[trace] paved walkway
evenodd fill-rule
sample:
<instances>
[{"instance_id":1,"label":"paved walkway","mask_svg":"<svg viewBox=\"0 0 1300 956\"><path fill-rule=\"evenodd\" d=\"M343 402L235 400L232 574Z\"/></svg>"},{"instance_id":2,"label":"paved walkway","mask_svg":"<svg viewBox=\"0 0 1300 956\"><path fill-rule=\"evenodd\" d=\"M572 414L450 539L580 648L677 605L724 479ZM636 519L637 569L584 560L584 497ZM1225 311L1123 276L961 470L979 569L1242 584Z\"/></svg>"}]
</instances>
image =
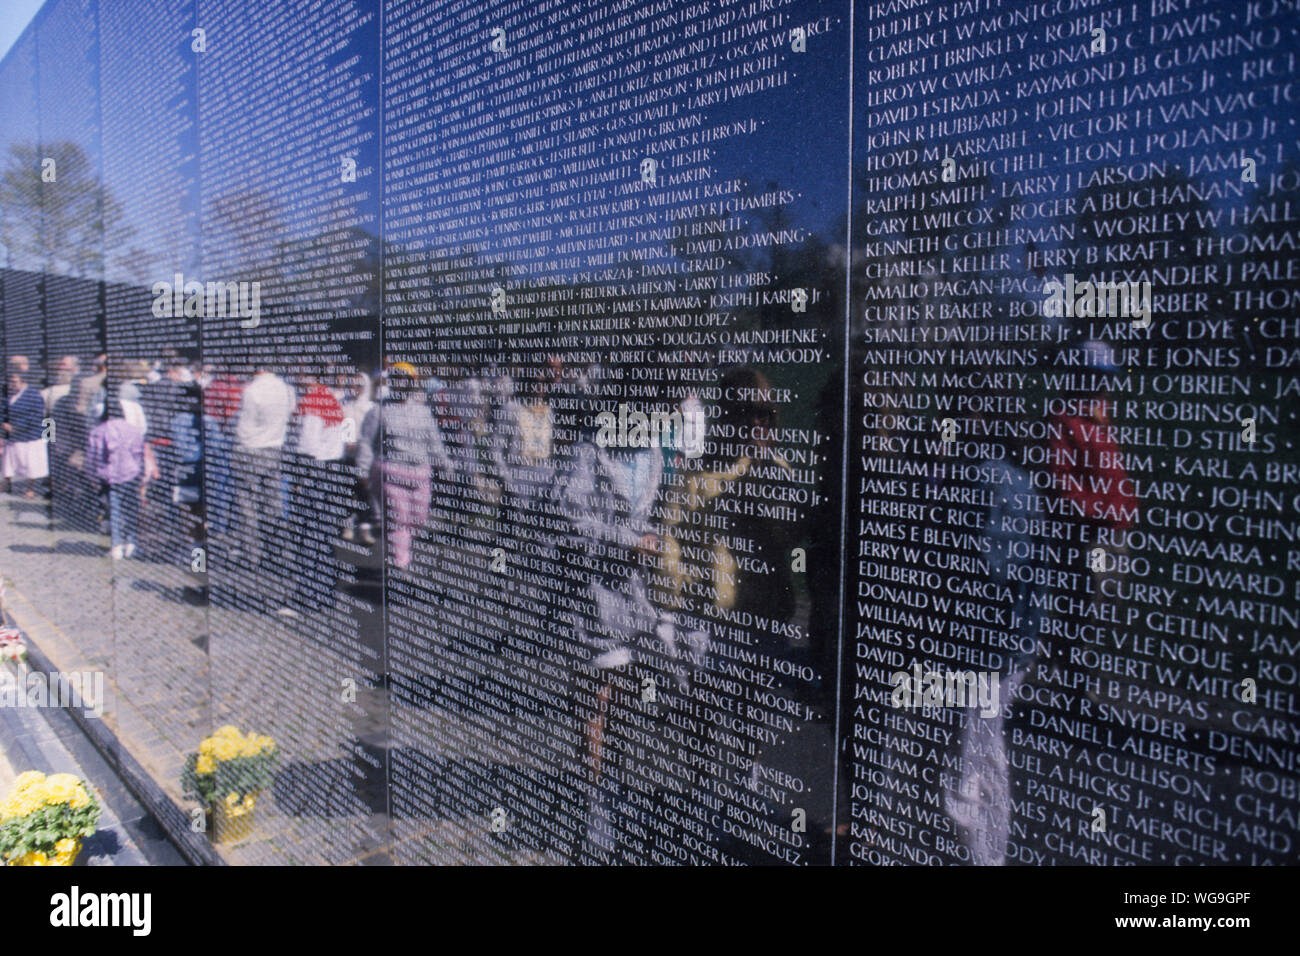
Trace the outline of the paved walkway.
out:
<instances>
[{"instance_id":1,"label":"paved walkway","mask_svg":"<svg viewBox=\"0 0 1300 956\"><path fill-rule=\"evenodd\" d=\"M7 792L18 774L34 769L47 774L70 773L88 782L98 797L103 811L97 832L85 842L75 866L185 865L185 861L141 804L129 792L66 711L58 709L0 708L0 792ZM6 664L12 673L17 674L17 665Z\"/></svg>"},{"instance_id":2,"label":"paved walkway","mask_svg":"<svg viewBox=\"0 0 1300 956\"><path fill-rule=\"evenodd\" d=\"M556 862L531 848L506 846L488 830L487 809L404 804L392 819L388 764L397 757L419 777L458 761L494 784L501 766L530 766L536 756L502 749L458 714L391 701L386 681L376 673L383 639L377 583L371 576L335 594L336 606L296 619L274 613L281 601L266 582L270 576L221 560L220 544L212 543L208 561L210 592L189 569L190 548L164 509L144 520L135 560L110 561L104 536L50 518L47 504L0 494L0 575L6 580L8 614L60 671L103 671L105 684L103 723L165 796L183 827L194 804L181 793L180 778L185 759L203 737L225 722L275 737L282 757L273 792L262 795L250 837L213 848L232 864L383 864L391 862ZM350 558L360 570L379 563L375 549L360 549ZM354 678L356 702L341 707L340 688L344 678ZM429 785L406 777L400 789L417 795ZM467 803L492 802L475 781Z\"/></svg>"}]
</instances>

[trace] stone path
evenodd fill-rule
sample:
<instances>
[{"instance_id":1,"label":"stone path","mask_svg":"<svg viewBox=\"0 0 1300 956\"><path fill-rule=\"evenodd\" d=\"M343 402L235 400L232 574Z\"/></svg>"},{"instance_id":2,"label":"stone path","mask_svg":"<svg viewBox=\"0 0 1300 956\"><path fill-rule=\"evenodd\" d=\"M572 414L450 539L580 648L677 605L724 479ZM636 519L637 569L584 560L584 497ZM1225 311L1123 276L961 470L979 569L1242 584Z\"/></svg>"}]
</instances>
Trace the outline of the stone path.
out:
<instances>
[{"instance_id":1,"label":"stone path","mask_svg":"<svg viewBox=\"0 0 1300 956\"><path fill-rule=\"evenodd\" d=\"M140 802L124 787L118 777L68 714L58 709L0 708L0 792L7 793L17 775L33 769L47 774L70 773L90 783L103 809L97 832L85 842L75 866L185 865L184 860ZM2 665L19 677L17 664Z\"/></svg>"}]
</instances>

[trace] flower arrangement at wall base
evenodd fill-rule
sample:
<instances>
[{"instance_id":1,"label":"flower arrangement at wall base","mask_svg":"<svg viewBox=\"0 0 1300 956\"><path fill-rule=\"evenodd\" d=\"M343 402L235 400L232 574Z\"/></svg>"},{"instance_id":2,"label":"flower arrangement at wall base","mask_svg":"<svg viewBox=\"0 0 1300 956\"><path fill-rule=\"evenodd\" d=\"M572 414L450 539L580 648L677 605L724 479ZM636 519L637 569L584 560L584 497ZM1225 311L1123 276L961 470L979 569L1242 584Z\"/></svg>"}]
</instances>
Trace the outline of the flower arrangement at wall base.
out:
<instances>
[{"instance_id":1,"label":"flower arrangement at wall base","mask_svg":"<svg viewBox=\"0 0 1300 956\"><path fill-rule=\"evenodd\" d=\"M15 627L0 626L0 662L16 661L20 663L25 662L27 655L27 647L20 631Z\"/></svg>"},{"instance_id":2,"label":"flower arrangement at wall base","mask_svg":"<svg viewBox=\"0 0 1300 956\"><path fill-rule=\"evenodd\" d=\"M247 838L251 831L254 809L260 792L271 784L278 751L275 741L268 736L253 733L243 734L234 726L226 725L202 741L197 752L188 755L181 779L184 794L204 805L209 813L208 830L215 843L230 843Z\"/></svg>"},{"instance_id":3,"label":"flower arrangement at wall base","mask_svg":"<svg viewBox=\"0 0 1300 956\"><path fill-rule=\"evenodd\" d=\"M71 866L79 852L83 839L95 833L101 813L101 807L87 784L72 774L61 773L48 776L38 771L28 771L18 776L0 808L0 857L9 866Z\"/></svg>"}]
</instances>

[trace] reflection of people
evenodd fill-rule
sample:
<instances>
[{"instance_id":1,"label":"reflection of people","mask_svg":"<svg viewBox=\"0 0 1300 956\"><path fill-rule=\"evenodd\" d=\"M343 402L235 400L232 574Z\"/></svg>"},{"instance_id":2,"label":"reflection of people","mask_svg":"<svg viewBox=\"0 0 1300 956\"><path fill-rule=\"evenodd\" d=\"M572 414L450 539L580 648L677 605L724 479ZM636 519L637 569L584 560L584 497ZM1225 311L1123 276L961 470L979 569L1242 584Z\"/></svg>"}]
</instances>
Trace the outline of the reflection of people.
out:
<instances>
[{"instance_id":1,"label":"reflection of people","mask_svg":"<svg viewBox=\"0 0 1300 956\"><path fill-rule=\"evenodd\" d=\"M128 417L128 409L133 403L120 399L115 391L111 391L105 402L104 419L91 430L87 441L86 466L88 474L100 482L109 520L112 559L130 558L136 549L136 535L141 495L141 479L146 474L144 413L136 406Z\"/></svg>"},{"instance_id":2,"label":"reflection of people","mask_svg":"<svg viewBox=\"0 0 1300 956\"><path fill-rule=\"evenodd\" d=\"M203 445L204 449L205 513L208 532L222 536L228 531L234 519L233 482L232 473L233 429L238 416L240 401L240 387L236 381L209 368L204 370L200 377L203 390Z\"/></svg>"},{"instance_id":3,"label":"reflection of people","mask_svg":"<svg viewBox=\"0 0 1300 956\"><path fill-rule=\"evenodd\" d=\"M94 530L99 506L95 501L95 487L84 471L86 444L90 428L95 424L88 415L88 410L80 406L81 383L86 380L84 376L69 381L66 389L55 389L49 412L55 426L55 438L49 451L53 513L60 519L84 530Z\"/></svg>"},{"instance_id":4,"label":"reflection of people","mask_svg":"<svg viewBox=\"0 0 1300 956\"><path fill-rule=\"evenodd\" d=\"M743 396L723 403L718 432L736 439L715 441L714 469L688 478L685 500L692 503L690 509L728 517L723 523L676 513L666 555L666 565L674 576L679 591L703 596L714 610L749 614L760 619L767 637L781 630L771 624L787 622L793 614L795 599L790 551L795 540L787 523L756 514L752 504L758 502L761 488L791 482L794 468L773 448L772 437L777 411L771 386L763 375L754 369L741 366L722 376L722 394ZM684 536L706 527L727 527L729 533L683 548ZM775 656L785 656L788 650L783 640L763 649ZM743 563L737 558L737 546L747 550ZM737 506L737 499L749 500L750 506ZM718 616L710 612L704 620Z\"/></svg>"},{"instance_id":5,"label":"reflection of people","mask_svg":"<svg viewBox=\"0 0 1300 956\"><path fill-rule=\"evenodd\" d=\"M14 360L17 356L10 360L9 396L6 420L3 424L5 439L3 463L3 474L11 483L11 490L17 490L17 481L25 484L24 497L30 499L37 497L37 485L49 474L47 447L43 437L45 405L40 393L26 383L22 364Z\"/></svg>"},{"instance_id":6,"label":"reflection of people","mask_svg":"<svg viewBox=\"0 0 1300 956\"><path fill-rule=\"evenodd\" d=\"M508 400L502 408L492 439L491 453L495 473L499 476L503 490L504 511L511 534L517 544L528 538L541 540L546 519L543 507L553 485L555 474L552 410L547 398L545 382L538 377L528 380L528 394Z\"/></svg>"},{"instance_id":7,"label":"reflection of people","mask_svg":"<svg viewBox=\"0 0 1300 956\"><path fill-rule=\"evenodd\" d=\"M961 773L956 786L945 793L946 809L954 821L973 862L979 865L1002 865L1006 859L1012 804L1008 747L1004 725L1005 705L1014 699L1016 689L1029 675L1042 616L1033 599L1035 574L1018 571L1036 551L1030 530L1040 511L1029 473L1017 463L1023 455L1020 439L990 427L984 430L1001 449L1003 455L983 461L978 468L989 504L984 523L985 557L988 581L996 587L1002 605L1008 608L1008 634L1016 643L1012 648L988 646L987 650L1001 655L999 712L988 715L977 705L964 712L959 748ZM986 417L976 412L976 421Z\"/></svg>"},{"instance_id":8,"label":"reflection of people","mask_svg":"<svg viewBox=\"0 0 1300 956\"><path fill-rule=\"evenodd\" d=\"M201 517L204 513L204 447L201 414L202 395L198 384L191 382L182 386L176 409L170 418L167 434L175 461L172 472L172 502Z\"/></svg>"},{"instance_id":9,"label":"reflection of people","mask_svg":"<svg viewBox=\"0 0 1300 956\"><path fill-rule=\"evenodd\" d=\"M70 393L73 381L76 377L80 368L80 362L76 355L65 355L60 358L54 374L54 383L42 391L47 413L52 413L55 405L58 401Z\"/></svg>"},{"instance_id":10,"label":"reflection of people","mask_svg":"<svg viewBox=\"0 0 1300 956\"><path fill-rule=\"evenodd\" d=\"M262 368L243 389L235 431L239 467L235 476L242 537L247 559L253 567L259 565L265 543L264 538L274 532L281 510L280 505L281 457L288 426L296 404L294 391L282 378Z\"/></svg>"},{"instance_id":11,"label":"reflection of people","mask_svg":"<svg viewBox=\"0 0 1300 956\"><path fill-rule=\"evenodd\" d=\"M344 417L344 435L345 441L344 460L353 473L352 488L352 510L342 534L344 539L350 541L356 538L362 545L369 546L375 544L371 526L374 519L369 498L363 491L363 482L358 479L356 465L360 437L365 419L374 403L372 396L373 384L367 374L357 373L346 382L344 398L341 404Z\"/></svg>"},{"instance_id":12,"label":"reflection of people","mask_svg":"<svg viewBox=\"0 0 1300 956\"><path fill-rule=\"evenodd\" d=\"M742 366L724 373L719 383L724 398L710 451L711 470L689 474L680 500L688 504L670 511L670 533L665 545L665 564L673 585L672 605L677 612L685 647L700 662L710 648L723 652L713 660L730 659L726 649L743 645L775 658L791 659L810 650L792 647L785 634L796 607L791 554L796 538L792 523L762 516L757 506L771 490L792 483L795 471L772 444L778 413L769 381L757 370ZM725 774L738 768L754 791L764 753L741 753L732 734L718 733L700 749L716 748ZM751 846L720 831L713 836L737 859L762 858ZM716 629L715 622L725 619L750 622L743 637L738 638L734 627ZM785 691L778 677L772 691L782 696L804 691Z\"/></svg>"},{"instance_id":13,"label":"reflection of people","mask_svg":"<svg viewBox=\"0 0 1300 956\"><path fill-rule=\"evenodd\" d=\"M484 504L487 514L495 517L501 494L498 478L491 473L489 420L491 416L491 395L483 377L478 374L467 379L459 393L462 424L459 430L463 479L474 499Z\"/></svg>"},{"instance_id":14,"label":"reflection of people","mask_svg":"<svg viewBox=\"0 0 1300 956\"><path fill-rule=\"evenodd\" d=\"M1127 551L1122 541L1108 541L1104 546L1099 543L1104 531L1124 531L1132 525L1137 513L1137 501L1130 489L1122 454L1112 435L1110 417L1111 400L1100 385L1089 396L1075 403L1080 407L1054 417L1050 459L1053 489L1069 507L1061 513L1074 521L1078 536L1077 547L1061 549L1074 563L1058 570L1070 574L1061 579L1076 582L1071 597L1095 613L1096 604L1115 599L1102 596L1101 585L1103 578L1118 575ZM1098 373L1115 374L1110 346L1092 340L1082 346L1088 367ZM1053 655L1060 666L1075 670L1069 662L1069 648L1053 647ZM1095 570L1092 551L1101 546L1103 570Z\"/></svg>"},{"instance_id":15,"label":"reflection of people","mask_svg":"<svg viewBox=\"0 0 1300 956\"><path fill-rule=\"evenodd\" d=\"M660 551L660 539L653 516L659 497L664 460L660 448L603 448L589 434L573 450L571 467L561 492L561 506L570 530L566 553L586 611L576 619L575 637L588 655L578 674L580 707L586 730L586 746L593 787L587 810L587 848L608 854L616 851L621 826L618 813L622 790L618 769L620 743L636 685L631 672L640 648L654 644L657 615L649 596L644 565L652 565Z\"/></svg>"},{"instance_id":16,"label":"reflection of people","mask_svg":"<svg viewBox=\"0 0 1300 956\"><path fill-rule=\"evenodd\" d=\"M413 535L426 523L429 513L433 469L447 476L453 469L437 424L427 404L415 370L409 363L399 362L388 369L388 388L383 400L370 411L364 422L357 455L357 467L381 501L390 560L395 568L405 571L411 564Z\"/></svg>"},{"instance_id":17,"label":"reflection of people","mask_svg":"<svg viewBox=\"0 0 1300 956\"><path fill-rule=\"evenodd\" d=\"M1122 530L1131 526L1136 500L1126 489L1127 475L1119 449L1111 434L1110 410L1112 401L1104 389L1098 388L1087 401L1087 414L1062 414L1055 418L1060 433L1052 439L1052 468L1055 486L1062 497L1076 504L1086 524L1096 527L1105 527ZM1087 342L1083 347L1093 370L1110 374L1116 373L1110 348L1102 342Z\"/></svg>"},{"instance_id":18,"label":"reflection of people","mask_svg":"<svg viewBox=\"0 0 1300 956\"><path fill-rule=\"evenodd\" d=\"M84 415L92 416L92 407L98 400L100 394L105 385L107 373L107 355L102 353L94 358L94 371L90 374L80 377L71 393L76 395L76 409Z\"/></svg>"},{"instance_id":19,"label":"reflection of people","mask_svg":"<svg viewBox=\"0 0 1300 956\"><path fill-rule=\"evenodd\" d=\"M294 617L301 611L312 611L328 605L336 576L333 548L333 536L343 523L345 511L345 479L342 462L345 444L344 410L336 394L312 374L306 372L301 378L302 396L297 408L296 440L288 471L292 533L289 545L295 551L295 593L292 604L283 605L278 612Z\"/></svg>"}]
</instances>

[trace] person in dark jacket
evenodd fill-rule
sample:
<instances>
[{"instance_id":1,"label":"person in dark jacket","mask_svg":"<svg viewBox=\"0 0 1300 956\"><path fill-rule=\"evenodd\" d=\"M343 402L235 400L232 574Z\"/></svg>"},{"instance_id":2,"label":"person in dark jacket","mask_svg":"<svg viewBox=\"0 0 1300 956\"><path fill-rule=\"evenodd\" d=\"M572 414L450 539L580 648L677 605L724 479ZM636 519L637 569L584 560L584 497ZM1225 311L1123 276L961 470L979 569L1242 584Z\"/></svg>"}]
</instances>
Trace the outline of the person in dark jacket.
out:
<instances>
[{"instance_id":1,"label":"person in dark jacket","mask_svg":"<svg viewBox=\"0 0 1300 956\"><path fill-rule=\"evenodd\" d=\"M591 786L586 811L585 851L593 854L593 862L615 862L625 828L624 781L636 771L626 764L628 720L642 705L644 680L654 681L659 655L659 613L650 596L662 547L657 516L661 506L664 460L661 448L651 444L622 446L602 440L601 431L583 426L583 436L573 448L568 471L559 495L559 507L569 529L561 544L576 603L585 609L573 621L579 661L575 677L579 715L584 725L585 754ZM619 383L631 376L596 373L586 405L591 409L603 406L614 416ZM667 690L656 685L655 697Z\"/></svg>"},{"instance_id":2,"label":"person in dark jacket","mask_svg":"<svg viewBox=\"0 0 1300 956\"><path fill-rule=\"evenodd\" d=\"M9 394L5 420L3 424L5 439L3 462L3 476L11 482L11 489L17 491L20 484L27 486L23 489L25 499L37 498L39 486L49 475L47 449L44 433L45 403L39 391L27 384L25 373L17 363L11 363L9 381Z\"/></svg>"}]
</instances>

